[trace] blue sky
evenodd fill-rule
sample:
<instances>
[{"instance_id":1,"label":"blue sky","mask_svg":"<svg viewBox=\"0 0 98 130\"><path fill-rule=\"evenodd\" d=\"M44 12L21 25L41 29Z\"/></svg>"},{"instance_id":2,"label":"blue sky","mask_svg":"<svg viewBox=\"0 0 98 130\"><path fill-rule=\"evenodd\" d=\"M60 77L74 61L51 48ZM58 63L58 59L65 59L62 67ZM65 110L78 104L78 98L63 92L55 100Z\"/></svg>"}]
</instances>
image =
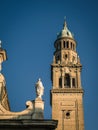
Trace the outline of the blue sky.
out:
<instances>
[{"instance_id":1,"label":"blue sky","mask_svg":"<svg viewBox=\"0 0 98 130\"><path fill-rule=\"evenodd\" d=\"M97 0L73 0L75 1L69 0L0 0L0 38L3 43L3 48L7 49L8 60L3 63L3 68L2 72L6 79L7 88L11 109L13 111L20 111L25 109L25 102L28 100L32 100L36 98L35 91L35 84L39 77L42 79L43 84L45 88L45 92L43 98L45 102L45 118L51 118L50 95L50 90L52 86L50 76L50 64L52 63L54 48L54 42L57 36L57 33L61 31L63 24L64 20L64 16L66 16L67 25L70 31L74 33L75 40L77 41L77 51L80 57L83 66L82 73L82 86L85 91L84 96L84 110L85 126L85 130L96 130L98 127L97 123L98 109L98 81L97 70L98 62L97 54L98 46L98 34L97 32L98 28L97 23L98 25L98 5Z\"/></svg>"}]
</instances>

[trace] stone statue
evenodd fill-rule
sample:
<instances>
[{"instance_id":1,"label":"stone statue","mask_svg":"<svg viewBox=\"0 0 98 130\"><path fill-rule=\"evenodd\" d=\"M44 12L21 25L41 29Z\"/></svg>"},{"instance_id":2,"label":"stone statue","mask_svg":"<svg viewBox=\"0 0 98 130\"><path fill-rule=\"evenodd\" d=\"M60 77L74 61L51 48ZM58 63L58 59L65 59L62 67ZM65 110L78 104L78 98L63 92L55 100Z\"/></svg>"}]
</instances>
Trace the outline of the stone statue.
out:
<instances>
[{"instance_id":1,"label":"stone statue","mask_svg":"<svg viewBox=\"0 0 98 130\"><path fill-rule=\"evenodd\" d=\"M35 88L36 86L36 92L37 98L41 98L42 100L42 96L44 92L44 87L42 83L40 77L38 81L38 83L37 81Z\"/></svg>"}]
</instances>

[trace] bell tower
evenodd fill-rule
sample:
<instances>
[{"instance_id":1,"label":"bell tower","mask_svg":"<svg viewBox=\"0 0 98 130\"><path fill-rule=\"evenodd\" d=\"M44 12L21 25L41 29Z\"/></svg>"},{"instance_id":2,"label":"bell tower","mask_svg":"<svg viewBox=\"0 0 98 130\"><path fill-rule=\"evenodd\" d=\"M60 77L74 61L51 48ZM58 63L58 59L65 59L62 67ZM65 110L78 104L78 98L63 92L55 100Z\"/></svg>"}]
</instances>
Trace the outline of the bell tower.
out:
<instances>
[{"instance_id":1,"label":"bell tower","mask_svg":"<svg viewBox=\"0 0 98 130\"><path fill-rule=\"evenodd\" d=\"M69 30L67 26L66 22L64 22L63 28L59 34L58 33L57 38L55 42L54 43L55 50L53 58L53 62L51 65L51 78L52 82L51 97L52 115L52 119L54 119L58 120L58 126L57 130L84 130L84 125L83 106L83 94L84 92L82 88L81 81L81 73L82 65L81 65L79 57L76 51L76 42L73 35Z\"/></svg>"}]
</instances>

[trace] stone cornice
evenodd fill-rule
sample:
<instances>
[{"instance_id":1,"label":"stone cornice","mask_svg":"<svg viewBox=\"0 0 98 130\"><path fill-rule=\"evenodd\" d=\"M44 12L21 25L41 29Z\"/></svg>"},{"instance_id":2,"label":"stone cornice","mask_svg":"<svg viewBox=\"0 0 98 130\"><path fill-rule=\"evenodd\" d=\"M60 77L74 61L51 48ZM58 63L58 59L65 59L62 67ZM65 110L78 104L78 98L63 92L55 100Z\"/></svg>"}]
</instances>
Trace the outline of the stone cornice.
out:
<instances>
[{"instance_id":1,"label":"stone cornice","mask_svg":"<svg viewBox=\"0 0 98 130\"><path fill-rule=\"evenodd\" d=\"M61 40L66 39L66 40L69 39L75 41L75 43L77 43L76 40L70 37L61 37L63 38L59 38L55 40L54 45L55 47L56 42Z\"/></svg>"},{"instance_id":2,"label":"stone cornice","mask_svg":"<svg viewBox=\"0 0 98 130\"><path fill-rule=\"evenodd\" d=\"M80 88L60 88L58 89L53 89L52 88L51 93L84 93L84 90Z\"/></svg>"},{"instance_id":3,"label":"stone cornice","mask_svg":"<svg viewBox=\"0 0 98 130\"><path fill-rule=\"evenodd\" d=\"M82 68L82 65L80 64L58 64L55 63L51 64L51 66L56 67L65 67L78 68Z\"/></svg>"},{"instance_id":4,"label":"stone cornice","mask_svg":"<svg viewBox=\"0 0 98 130\"><path fill-rule=\"evenodd\" d=\"M28 129L32 129L31 128L35 130L37 129L41 129L40 128L44 130L48 129L46 130L52 130L56 128L57 126L58 121L56 120L47 120L33 119L34 120L30 119L26 119L18 120L14 120L6 119L8 120L4 119L6 120L0 120L0 130L2 128L4 130L9 130L11 128L15 128L15 130L19 130L17 129L19 128L23 129L22 128ZM5 129L6 128L8 129Z\"/></svg>"}]
</instances>

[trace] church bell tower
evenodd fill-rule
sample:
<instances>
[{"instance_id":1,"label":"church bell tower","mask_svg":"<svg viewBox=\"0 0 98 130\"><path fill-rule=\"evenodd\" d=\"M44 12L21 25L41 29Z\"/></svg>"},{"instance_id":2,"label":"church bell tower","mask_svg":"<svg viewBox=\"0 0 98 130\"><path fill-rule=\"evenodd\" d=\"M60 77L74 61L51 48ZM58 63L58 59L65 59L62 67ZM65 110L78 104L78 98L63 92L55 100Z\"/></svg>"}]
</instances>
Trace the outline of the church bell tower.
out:
<instances>
[{"instance_id":1,"label":"church bell tower","mask_svg":"<svg viewBox=\"0 0 98 130\"><path fill-rule=\"evenodd\" d=\"M76 50L76 45L77 45L73 35L69 30L67 26L66 22L64 22L63 28L59 34L58 33L57 38L55 42L54 43L55 50L53 58L53 62L51 65L51 78L52 82L51 97L52 115L52 119L54 119L58 120L58 126L57 130L84 130L84 126L83 101L83 94L84 92L82 88L81 81L81 73L82 65L81 65L79 57Z\"/></svg>"}]
</instances>

